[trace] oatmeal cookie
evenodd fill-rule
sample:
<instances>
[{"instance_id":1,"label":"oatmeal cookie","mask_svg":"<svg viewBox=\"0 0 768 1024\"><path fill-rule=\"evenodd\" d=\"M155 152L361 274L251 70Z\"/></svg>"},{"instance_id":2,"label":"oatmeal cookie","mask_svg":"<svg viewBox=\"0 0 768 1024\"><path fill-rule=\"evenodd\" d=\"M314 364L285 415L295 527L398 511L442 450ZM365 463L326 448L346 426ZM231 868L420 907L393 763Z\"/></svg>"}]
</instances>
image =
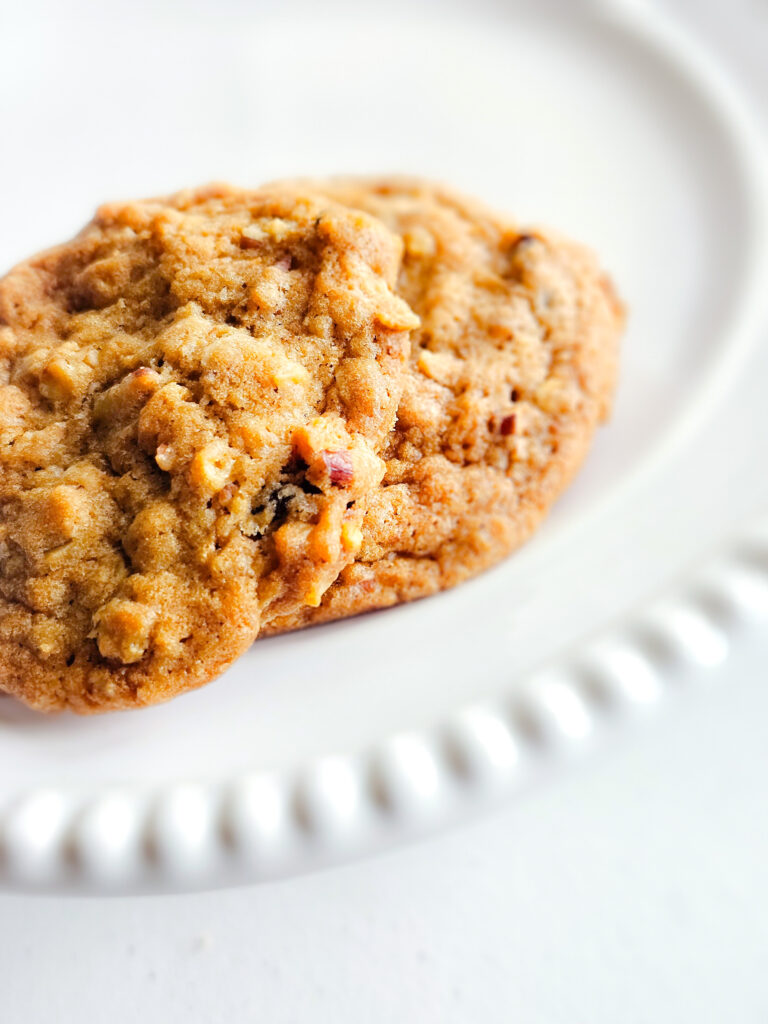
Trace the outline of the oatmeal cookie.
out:
<instances>
[{"instance_id":1,"label":"oatmeal cookie","mask_svg":"<svg viewBox=\"0 0 768 1024\"><path fill-rule=\"evenodd\" d=\"M368 505L360 550L315 609L301 609L273 621L267 631L278 632L419 598L456 584L498 562L529 537L582 462L597 424L607 416L615 381L618 342L624 312L611 284L587 249L542 230L526 230L473 201L422 181L381 179L314 182L312 187L351 207L371 213L403 238L405 252L396 288L422 321L412 336L410 363L394 431L386 449L387 472Z\"/></svg>"},{"instance_id":2,"label":"oatmeal cookie","mask_svg":"<svg viewBox=\"0 0 768 1024\"><path fill-rule=\"evenodd\" d=\"M210 680L245 649L269 619L319 604L325 590L359 550L364 507L387 469L378 454L391 432L401 395L411 330L419 321L393 289L403 244L375 218L299 188L285 186L250 192L215 186L158 200L106 205L75 240L21 263L0 282L0 687L42 710L67 707L84 713L153 703Z\"/></svg>"}]
</instances>

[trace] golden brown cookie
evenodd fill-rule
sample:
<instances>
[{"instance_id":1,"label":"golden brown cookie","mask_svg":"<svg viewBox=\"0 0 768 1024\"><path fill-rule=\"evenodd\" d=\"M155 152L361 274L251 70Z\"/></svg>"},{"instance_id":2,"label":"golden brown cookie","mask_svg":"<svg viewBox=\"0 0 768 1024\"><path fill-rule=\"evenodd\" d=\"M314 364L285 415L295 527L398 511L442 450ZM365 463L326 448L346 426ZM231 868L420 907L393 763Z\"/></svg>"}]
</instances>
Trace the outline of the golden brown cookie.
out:
<instances>
[{"instance_id":1,"label":"golden brown cookie","mask_svg":"<svg viewBox=\"0 0 768 1024\"><path fill-rule=\"evenodd\" d=\"M360 546L363 507L386 469L378 454L394 423L408 351L408 333L418 322L406 304L392 292L402 250L400 241L372 217L291 186L251 192L214 187L158 200L105 206L75 240L21 264L0 282L0 686L38 708L89 712L154 703L210 680L246 648L269 618L315 604Z\"/></svg>"},{"instance_id":2,"label":"golden brown cookie","mask_svg":"<svg viewBox=\"0 0 768 1024\"><path fill-rule=\"evenodd\" d=\"M397 290L422 320L412 339L410 363L395 429L386 448L387 473L367 506L363 543L353 563L345 567L317 609L301 609L273 621L266 632L278 632L422 597L456 584L499 561L528 538L581 463L597 425L608 413L615 380L618 339L623 323L623 308L592 254L580 246L542 231L526 231L480 204L423 181L383 180L314 182L312 187L352 207L370 212L403 238L405 250Z\"/></svg>"}]
</instances>

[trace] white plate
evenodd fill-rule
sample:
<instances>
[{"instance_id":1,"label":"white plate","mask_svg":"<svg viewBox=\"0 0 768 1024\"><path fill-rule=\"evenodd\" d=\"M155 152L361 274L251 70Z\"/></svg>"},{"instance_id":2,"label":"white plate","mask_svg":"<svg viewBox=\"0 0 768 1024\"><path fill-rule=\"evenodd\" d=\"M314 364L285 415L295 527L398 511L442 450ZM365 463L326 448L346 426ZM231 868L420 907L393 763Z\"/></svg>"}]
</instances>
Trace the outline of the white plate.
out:
<instances>
[{"instance_id":1,"label":"white plate","mask_svg":"<svg viewBox=\"0 0 768 1024\"><path fill-rule=\"evenodd\" d=\"M634 6L520 7L503 3L311 6L259 12L231 1L182 21L163 8L119 20L115 13L39 28L22 13L0 45L0 113L6 138L17 138L13 160L0 164L2 195L19 197L5 206L0 261L5 264L76 229L100 198L158 192L216 177L250 185L278 175L393 170L441 177L529 220L553 224L596 246L632 309L615 417L601 435L583 473L533 543L504 565L449 594L377 615L256 644L220 681L163 707L93 719L36 716L9 700L0 701L0 877L9 884L77 889L181 889L279 876L348 858L443 823L559 763L559 752L617 718L604 710L645 706L697 662L724 657L728 630L746 611L765 611L765 536L751 544L748 560L714 569L703 604L698 589L628 617L587 648L579 639L634 604L689 554L703 527L674 534L675 517L639 515L654 500L653 474L700 422L739 364L761 318L761 285L767 277L763 154L745 111L716 70L657 16ZM691 485L674 506L700 510L702 495ZM103 40L116 38L143 61L121 60Z\"/></svg>"}]
</instances>

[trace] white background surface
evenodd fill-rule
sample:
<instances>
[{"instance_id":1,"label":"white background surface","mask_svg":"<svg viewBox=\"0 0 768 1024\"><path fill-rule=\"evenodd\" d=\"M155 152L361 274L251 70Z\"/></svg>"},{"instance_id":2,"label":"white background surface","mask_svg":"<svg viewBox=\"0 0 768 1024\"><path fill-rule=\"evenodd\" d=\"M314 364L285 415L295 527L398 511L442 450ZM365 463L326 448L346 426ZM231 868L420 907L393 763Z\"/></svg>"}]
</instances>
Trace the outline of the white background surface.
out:
<instances>
[{"instance_id":1,"label":"white background surface","mask_svg":"<svg viewBox=\"0 0 768 1024\"><path fill-rule=\"evenodd\" d=\"M768 819L766 815L768 694L764 685L768 642L740 648L721 673L631 739L496 817L375 861L280 885L192 897L115 901L0 897L0 1019L11 1022L168 1020L301 1022L424 1021L761 1021L768 1020ZM701 5L689 0L668 3L722 56L768 114L768 7L760 0ZM755 390L768 378L768 353L754 359L741 387ZM718 426L712 423L686 464L703 463ZM766 433L763 425L744 422L744 431ZM717 466L712 481L723 485L723 466ZM751 458L750 449L732 454L735 461Z\"/></svg>"}]
</instances>

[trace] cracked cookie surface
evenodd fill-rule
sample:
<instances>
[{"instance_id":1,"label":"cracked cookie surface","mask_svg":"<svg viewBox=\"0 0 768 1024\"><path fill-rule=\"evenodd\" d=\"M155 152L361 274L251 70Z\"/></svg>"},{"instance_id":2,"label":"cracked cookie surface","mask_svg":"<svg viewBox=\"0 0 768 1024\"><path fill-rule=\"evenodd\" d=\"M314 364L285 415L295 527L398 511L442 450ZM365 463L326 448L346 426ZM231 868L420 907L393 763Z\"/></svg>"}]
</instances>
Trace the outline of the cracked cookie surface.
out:
<instances>
[{"instance_id":1,"label":"cracked cookie surface","mask_svg":"<svg viewBox=\"0 0 768 1024\"><path fill-rule=\"evenodd\" d=\"M240 654L269 620L315 604L360 546L363 511L387 468L378 455L391 431L402 390L410 331L419 321L393 290L403 246L379 221L298 187L284 186L249 192L216 186L157 200L106 205L76 239L16 266L0 283L0 687L41 709L71 708L83 712L154 703L207 681Z\"/></svg>"},{"instance_id":2,"label":"cracked cookie surface","mask_svg":"<svg viewBox=\"0 0 768 1024\"><path fill-rule=\"evenodd\" d=\"M615 381L618 341L625 316L611 284L588 249L544 231L527 231L478 203L438 186L414 180L347 180L313 181L312 187L350 206L370 212L403 238L405 252L396 288L422 321L413 335L410 359L396 425L385 451L387 472L368 505L360 550L326 594L318 609L301 609L273 621L266 632L278 632L419 598L454 585L498 562L528 538L582 462L597 424L607 415Z\"/></svg>"}]
</instances>

